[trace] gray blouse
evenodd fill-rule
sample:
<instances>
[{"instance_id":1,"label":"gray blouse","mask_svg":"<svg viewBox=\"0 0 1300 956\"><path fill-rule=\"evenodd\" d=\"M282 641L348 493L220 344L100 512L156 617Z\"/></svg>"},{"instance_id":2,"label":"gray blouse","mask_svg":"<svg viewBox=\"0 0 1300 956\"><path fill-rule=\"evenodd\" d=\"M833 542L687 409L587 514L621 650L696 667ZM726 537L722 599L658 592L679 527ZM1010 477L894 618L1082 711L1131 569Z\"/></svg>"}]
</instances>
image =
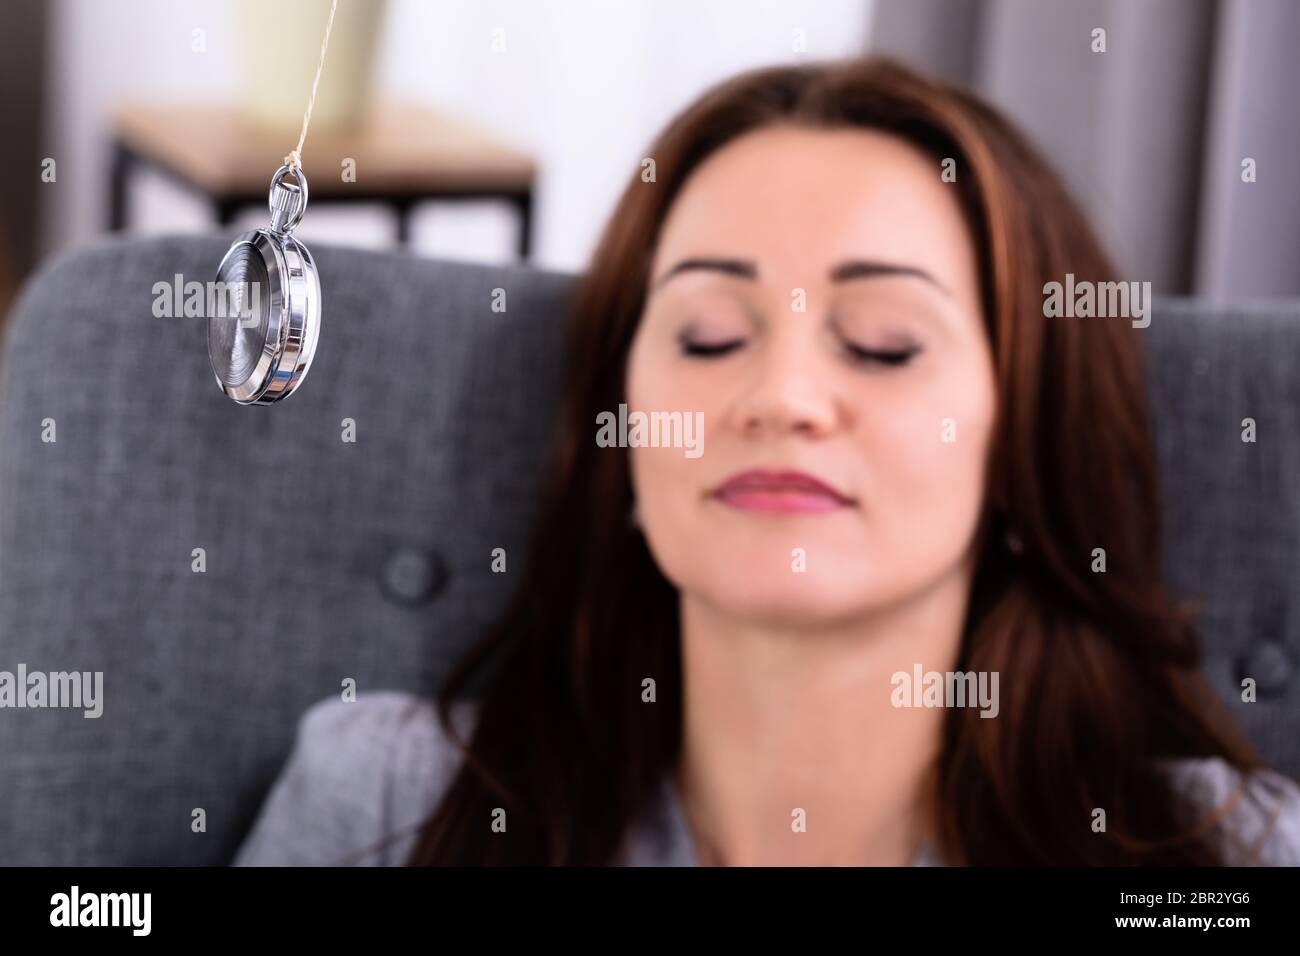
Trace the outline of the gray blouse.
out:
<instances>
[{"instance_id":1,"label":"gray blouse","mask_svg":"<svg viewBox=\"0 0 1300 956\"><path fill-rule=\"evenodd\" d=\"M443 733L432 701L392 690L362 694L355 703L332 697L314 704L303 714L289 760L273 786L233 864L238 865L402 865L414 846L417 828L433 812L458 768L459 753ZM1300 786L1272 770L1253 774L1245 795L1229 813L1224 831L1237 839L1222 841L1228 863L1252 863L1243 848L1262 846L1257 863L1300 866ZM621 857L622 865L676 866L697 864L693 843L671 781L666 775L647 812L631 826ZM1240 785L1240 772L1219 758L1202 758L1165 761L1176 788L1201 807L1216 807L1229 798ZM465 701L453 706L453 724L467 738L474 716L474 702ZM943 864L927 847L913 861L913 866Z\"/></svg>"}]
</instances>

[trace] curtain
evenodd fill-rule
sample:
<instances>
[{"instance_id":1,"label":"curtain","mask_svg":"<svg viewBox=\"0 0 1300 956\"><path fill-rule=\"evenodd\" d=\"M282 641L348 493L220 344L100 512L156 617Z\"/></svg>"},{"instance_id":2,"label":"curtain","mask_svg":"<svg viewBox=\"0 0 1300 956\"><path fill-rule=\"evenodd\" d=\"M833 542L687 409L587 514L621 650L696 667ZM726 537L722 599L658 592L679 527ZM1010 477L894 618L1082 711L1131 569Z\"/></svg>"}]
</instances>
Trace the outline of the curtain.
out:
<instances>
[{"instance_id":1,"label":"curtain","mask_svg":"<svg viewBox=\"0 0 1300 956\"><path fill-rule=\"evenodd\" d=\"M1196 295L1216 301L1300 295L1300 56L1300 4L1290 0L875 0L870 46L982 93L1021 126L1054 163L1087 211L1128 279L1152 281L1155 293ZM1105 52L1094 52L1097 28L1105 31Z\"/></svg>"}]
</instances>

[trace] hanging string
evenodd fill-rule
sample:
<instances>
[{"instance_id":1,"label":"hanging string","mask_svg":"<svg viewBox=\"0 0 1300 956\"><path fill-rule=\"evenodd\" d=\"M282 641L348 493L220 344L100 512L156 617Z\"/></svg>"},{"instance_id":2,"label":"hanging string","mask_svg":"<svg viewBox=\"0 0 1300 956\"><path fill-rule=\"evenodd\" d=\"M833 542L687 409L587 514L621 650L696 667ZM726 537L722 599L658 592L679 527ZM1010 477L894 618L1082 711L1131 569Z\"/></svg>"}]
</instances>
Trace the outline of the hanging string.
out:
<instances>
[{"instance_id":1,"label":"hanging string","mask_svg":"<svg viewBox=\"0 0 1300 956\"><path fill-rule=\"evenodd\" d=\"M323 40L317 69L311 90L311 94L304 114L302 127L297 145L284 159L284 164L292 169L302 169L301 154L307 132L321 74L334 18L338 0L332 0Z\"/></svg>"}]
</instances>

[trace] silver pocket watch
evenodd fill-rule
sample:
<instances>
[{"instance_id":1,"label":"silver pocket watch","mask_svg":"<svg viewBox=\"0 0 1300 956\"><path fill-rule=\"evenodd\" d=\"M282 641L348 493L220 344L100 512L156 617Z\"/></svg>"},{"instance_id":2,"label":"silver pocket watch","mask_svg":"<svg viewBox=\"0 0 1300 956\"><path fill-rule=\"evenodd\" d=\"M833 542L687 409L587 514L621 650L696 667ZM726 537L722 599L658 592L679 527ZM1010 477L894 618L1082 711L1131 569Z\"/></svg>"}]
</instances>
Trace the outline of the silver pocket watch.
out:
<instances>
[{"instance_id":1,"label":"silver pocket watch","mask_svg":"<svg viewBox=\"0 0 1300 956\"><path fill-rule=\"evenodd\" d=\"M223 258L216 277L220 288L236 289L237 306L208 316L208 354L218 385L226 395L239 404L271 404L289 396L305 380L316 349L321 319L321 294L318 274L311 253L291 235L307 208L308 182L300 167L281 166L273 176L269 192L270 227L240 234ZM292 174L295 182L285 181Z\"/></svg>"}]
</instances>

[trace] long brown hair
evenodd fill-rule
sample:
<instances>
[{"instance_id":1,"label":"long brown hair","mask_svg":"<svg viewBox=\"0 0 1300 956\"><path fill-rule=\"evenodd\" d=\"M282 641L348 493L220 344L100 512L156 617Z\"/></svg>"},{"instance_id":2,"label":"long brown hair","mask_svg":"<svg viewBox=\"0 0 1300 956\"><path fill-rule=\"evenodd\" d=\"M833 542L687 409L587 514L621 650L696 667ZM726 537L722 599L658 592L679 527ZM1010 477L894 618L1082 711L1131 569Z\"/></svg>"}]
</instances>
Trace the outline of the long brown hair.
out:
<instances>
[{"instance_id":1,"label":"long brown hair","mask_svg":"<svg viewBox=\"0 0 1300 956\"><path fill-rule=\"evenodd\" d=\"M1184 816L1156 760L1216 755L1245 770L1259 760L1199 672L1199 646L1187 612L1175 606L1161 582L1157 478L1138 330L1126 319L1044 319L1043 286L1047 281L1113 281L1118 277L1082 212L1044 161L1019 132L977 97L888 60L866 59L755 70L719 85L678 116L651 147L656 176L631 175L578 289L567 330L565 387L539 512L521 581L504 613L453 671L438 700L444 731L453 736L452 703L476 695L477 719L459 769L409 857L413 864L608 864L616 861L625 833L679 753L682 717L677 593L657 568L641 535L628 529L631 490L627 450L595 445L596 415L624 401L625 362L643 306L657 235L678 190L703 158L746 132L773 124L880 129L906 139L936 158L955 160L957 191L978 252L983 310L995 360L999 406L974 585L961 647L960 670L1000 672L1004 701L999 719L982 721L974 708L951 708L933 781L937 851L949 863L1186 864L1222 862L1207 821ZM508 811L508 839L489 827L496 806ZM1090 571L1094 547L1106 549L1107 574ZM642 680L657 683L657 703L642 703ZM1000 546L1008 530L1020 537L1019 554ZM1091 829L1096 808L1107 811L1104 834Z\"/></svg>"}]
</instances>

